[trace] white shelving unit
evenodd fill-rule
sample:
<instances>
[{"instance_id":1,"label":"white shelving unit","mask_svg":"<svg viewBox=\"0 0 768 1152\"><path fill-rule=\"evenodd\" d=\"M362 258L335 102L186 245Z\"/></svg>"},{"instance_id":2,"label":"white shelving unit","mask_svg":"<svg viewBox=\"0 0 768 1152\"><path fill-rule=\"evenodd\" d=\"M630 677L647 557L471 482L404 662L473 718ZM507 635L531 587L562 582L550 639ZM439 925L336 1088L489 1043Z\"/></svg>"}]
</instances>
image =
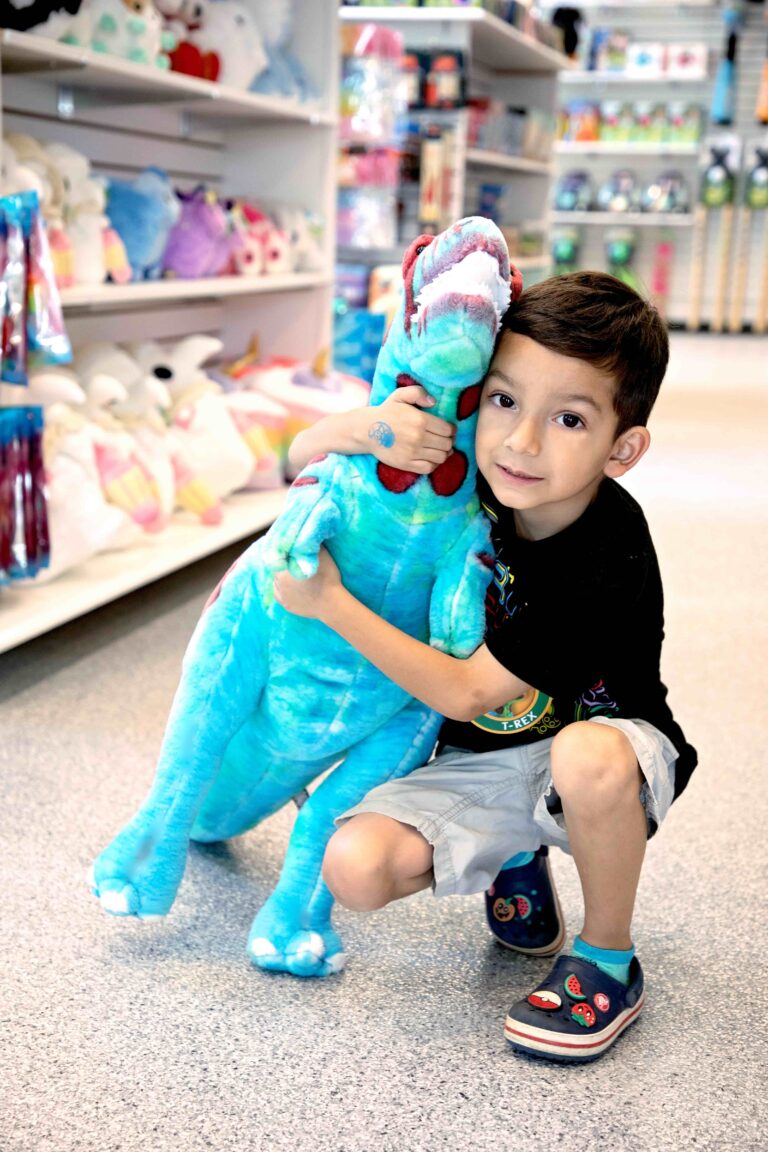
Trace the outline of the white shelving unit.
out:
<instances>
[{"instance_id":1,"label":"white shelving unit","mask_svg":"<svg viewBox=\"0 0 768 1152\"><path fill-rule=\"evenodd\" d=\"M618 227L639 227L683 228L690 227L693 222L693 213L668 214L656 213L584 211L561 211L552 213L552 222L558 225L568 225L575 226L588 225Z\"/></svg>"},{"instance_id":2,"label":"white shelving unit","mask_svg":"<svg viewBox=\"0 0 768 1152\"><path fill-rule=\"evenodd\" d=\"M700 146L695 143L640 142L586 141L558 141L555 145L555 155L564 155L627 156L627 158L649 156L657 157L662 156L698 157Z\"/></svg>"},{"instance_id":3,"label":"white shelving unit","mask_svg":"<svg viewBox=\"0 0 768 1152\"><path fill-rule=\"evenodd\" d=\"M166 169L176 186L186 190L202 182L224 195L245 196L258 203L302 207L321 215L325 221L324 267L315 273L256 278L220 277L203 280L170 280L73 288L62 293L67 327L75 347L92 340L176 339L199 332L221 336L227 356L240 354L256 334L264 355L287 354L309 358L330 341L334 276L336 147L338 88L338 18L334 0L298 0L293 45L320 97L311 103L265 97L62 44L29 34L0 31L0 116L3 130L66 143L87 154L97 174L129 179L150 164ZM127 551L104 554L46 584L0 588L0 652L10 648L267 527L283 507L282 491L238 494L226 500L223 524L212 529L178 515L166 531Z\"/></svg>"},{"instance_id":4,"label":"white shelving unit","mask_svg":"<svg viewBox=\"0 0 768 1152\"><path fill-rule=\"evenodd\" d=\"M471 94L488 95L518 107L533 107L555 116L558 72L572 68L571 62L561 53L537 41L483 9L471 7L413 8L363 7L341 7L341 21L351 23L381 23L399 31L408 50L447 49L464 53ZM555 169L551 157L543 159L508 154L467 146L468 114L461 108L454 113L425 110L417 115L445 122L454 134L455 145L450 216L470 215L478 210L479 186L486 181L514 185L515 218L504 222L512 225L541 219ZM530 271L531 277L548 272L552 261L548 252L539 257L518 258L517 265ZM345 249L342 258L378 264L382 249ZM403 249L383 250L389 263L399 262Z\"/></svg>"}]
</instances>

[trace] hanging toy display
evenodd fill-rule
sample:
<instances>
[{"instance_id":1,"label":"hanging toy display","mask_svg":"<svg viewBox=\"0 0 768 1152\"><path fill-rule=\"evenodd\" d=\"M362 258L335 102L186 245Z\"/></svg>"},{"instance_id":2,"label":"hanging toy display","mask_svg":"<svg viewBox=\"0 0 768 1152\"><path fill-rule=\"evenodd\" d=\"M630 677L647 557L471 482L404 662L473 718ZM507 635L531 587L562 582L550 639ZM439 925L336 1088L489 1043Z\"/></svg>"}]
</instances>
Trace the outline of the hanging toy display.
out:
<instances>
[{"instance_id":1,"label":"hanging toy display","mask_svg":"<svg viewBox=\"0 0 768 1152\"><path fill-rule=\"evenodd\" d=\"M50 546L45 498L42 442L43 424L41 407L19 404L31 367L59 365L72 357L64 325L37 192L31 191L0 198L0 312L2 316L0 360L0 461L0 583L33 576L49 562Z\"/></svg>"},{"instance_id":2,"label":"hanging toy display","mask_svg":"<svg viewBox=\"0 0 768 1152\"><path fill-rule=\"evenodd\" d=\"M554 208L558 211L586 211L593 208L593 192L589 174L582 170L572 170L563 174L556 183L554 193Z\"/></svg>"},{"instance_id":3,"label":"hanging toy display","mask_svg":"<svg viewBox=\"0 0 768 1152\"><path fill-rule=\"evenodd\" d=\"M663 171L656 177L642 190L640 205L642 211L658 213L685 213L689 211L690 199L688 186L682 174L677 170Z\"/></svg>"},{"instance_id":4,"label":"hanging toy display","mask_svg":"<svg viewBox=\"0 0 768 1152\"><path fill-rule=\"evenodd\" d=\"M745 313L746 295L752 262L750 258L755 248L758 254L758 268L762 270L762 280L756 312L752 327L758 333L765 331L768 309L768 140L753 143L748 149L753 155L746 163L747 175L745 180L743 201L739 214L733 291L730 300L729 328L731 332L740 333L746 320ZM759 222L756 230L758 234L752 243L753 217Z\"/></svg>"},{"instance_id":5,"label":"hanging toy display","mask_svg":"<svg viewBox=\"0 0 768 1152\"><path fill-rule=\"evenodd\" d=\"M599 210L618 213L638 211L640 207L640 190L635 173L627 169L621 169L614 172L600 187L597 194L597 205Z\"/></svg>"},{"instance_id":6,"label":"hanging toy display","mask_svg":"<svg viewBox=\"0 0 768 1152\"><path fill-rule=\"evenodd\" d=\"M552 243L552 256L554 267L554 274L559 275L573 272L578 269L581 240L581 232L575 228L566 228L554 232Z\"/></svg>"},{"instance_id":7,"label":"hanging toy display","mask_svg":"<svg viewBox=\"0 0 768 1152\"><path fill-rule=\"evenodd\" d=\"M636 234L632 229L624 228L616 228L606 233L605 240L605 251L608 264L608 272L637 292L642 294L642 287L637 277L632 270L631 265L634 257L636 245Z\"/></svg>"}]
</instances>

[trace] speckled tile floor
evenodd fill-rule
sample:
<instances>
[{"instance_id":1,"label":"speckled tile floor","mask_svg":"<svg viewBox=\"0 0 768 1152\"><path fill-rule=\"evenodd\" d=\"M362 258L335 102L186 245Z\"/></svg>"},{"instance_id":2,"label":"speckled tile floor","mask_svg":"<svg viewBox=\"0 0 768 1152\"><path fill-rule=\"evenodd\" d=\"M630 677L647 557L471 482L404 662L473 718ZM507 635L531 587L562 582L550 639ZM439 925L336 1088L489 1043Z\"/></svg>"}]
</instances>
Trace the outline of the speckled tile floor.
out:
<instances>
[{"instance_id":1,"label":"speckled tile floor","mask_svg":"<svg viewBox=\"0 0 768 1152\"><path fill-rule=\"evenodd\" d=\"M0 1148L5 1152L267 1152L435 1152L440 1149L589 1152L678 1152L682 1149L752 1152L767 1149L765 924L768 712L763 674L766 650L768 348L757 343L676 337L672 372L653 422L654 448L630 480L654 528L667 588L666 677L675 709L701 752L701 767L648 854L635 917L635 935L650 991L640 1022L598 1064L570 1069L516 1058L504 1045L504 1010L547 971L547 962L525 960L498 949L486 935L480 898L434 901L427 893L369 917L336 913L351 959L344 976L319 983L261 974L248 967L243 950L250 920L276 880L292 815L286 811L226 849L193 850L180 898L166 922L142 926L110 920L89 899L82 880L88 863L146 792L184 646L205 597L230 560L223 554L0 658L0 932ZM580 902L573 863L556 855L554 868L571 932L579 927Z\"/></svg>"}]
</instances>

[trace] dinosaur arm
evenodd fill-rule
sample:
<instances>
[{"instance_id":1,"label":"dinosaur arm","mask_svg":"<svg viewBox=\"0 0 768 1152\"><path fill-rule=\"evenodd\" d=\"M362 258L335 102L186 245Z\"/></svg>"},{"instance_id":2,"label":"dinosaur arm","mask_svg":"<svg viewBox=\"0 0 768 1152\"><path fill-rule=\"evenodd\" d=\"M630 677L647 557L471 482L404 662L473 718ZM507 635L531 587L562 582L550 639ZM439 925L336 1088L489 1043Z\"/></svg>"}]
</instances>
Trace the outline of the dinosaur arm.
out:
<instances>
[{"instance_id":1,"label":"dinosaur arm","mask_svg":"<svg viewBox=\"0 0 768 1152\"><path fill-rule=\"evenodd\" d=\"M322 549L317 576L309 580L295 581L285 572L275 577L275 595L284 608L297 614L319 619L336 632L382 672L412 696L443 715L456 720L467 721L496 708L528 691L531 687L513 675L482 644L468 659L458 659L420 642L384 620L351 595L341 584L337 568L328 554Z\"/></svg>"},{"instance_id":2,"label":"dinosaur arm","mask_svg":"<svg viewBox=\"0 0 768 1152\"><path fill-rule=\"evenodd\" d=\"M295 480L290 490L284 510L269 531L264 541L264 559L266 567L273 572L286 570L301 581L316 572L320 546L335 535L342 520L346 488L348 501L348 469L344 457L335 455L321 455L312 459Z\"/></svg>"},{"instance_id":3,"label":"dinosaur arm","mask_svg":"<svg viewBox=\"0 0 768 1152\"><path fill-rule=\"evenodd\" d=\"M296 436L289 449L289 465L293 471L303 468L315 454L331 452L343 455L372 454L380 461L392 467L421 474L428 474L447 457L453 445L453 425L421 409L433 405L435 401L418 384L399 388L381 404L327 416Z\"/></svg>"},{"instance_id":4,"label":"dinosaur arm","mask_svg":"<svg viewBox=\"0 0 768 1152\"><path fill-rule=\"evenodd\" d=\"M479 511L471 520L440 564L430 603L430 644L451 656L468 657L482 641L485 630L485 592L492 574L493 548L487 519Z\"/></svg>"}]
</instances>

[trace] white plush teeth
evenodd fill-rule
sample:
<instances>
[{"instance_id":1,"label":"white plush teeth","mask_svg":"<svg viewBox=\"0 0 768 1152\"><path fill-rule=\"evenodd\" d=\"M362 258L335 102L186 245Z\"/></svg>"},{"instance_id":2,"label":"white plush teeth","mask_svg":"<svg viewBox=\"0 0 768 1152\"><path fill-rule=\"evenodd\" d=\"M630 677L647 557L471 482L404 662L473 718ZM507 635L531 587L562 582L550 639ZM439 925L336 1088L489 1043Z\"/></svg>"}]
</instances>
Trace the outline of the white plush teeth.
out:
<instances>
[{"instance_id":1,"label":"white plush teeth","mask_svg":"<svg viewBox=\"0 0 768 1152\"><path fill-rule=\"evenodd\" d=\"M499 275L497 260L489 253L481 251L471 253L451 268L440 274L422 288L416 299L417 309L416 317L418 321L428 306L451 292L483 296L493 303L498 325L510 302L510 284Z\"/></svg>"}]
</instances>

